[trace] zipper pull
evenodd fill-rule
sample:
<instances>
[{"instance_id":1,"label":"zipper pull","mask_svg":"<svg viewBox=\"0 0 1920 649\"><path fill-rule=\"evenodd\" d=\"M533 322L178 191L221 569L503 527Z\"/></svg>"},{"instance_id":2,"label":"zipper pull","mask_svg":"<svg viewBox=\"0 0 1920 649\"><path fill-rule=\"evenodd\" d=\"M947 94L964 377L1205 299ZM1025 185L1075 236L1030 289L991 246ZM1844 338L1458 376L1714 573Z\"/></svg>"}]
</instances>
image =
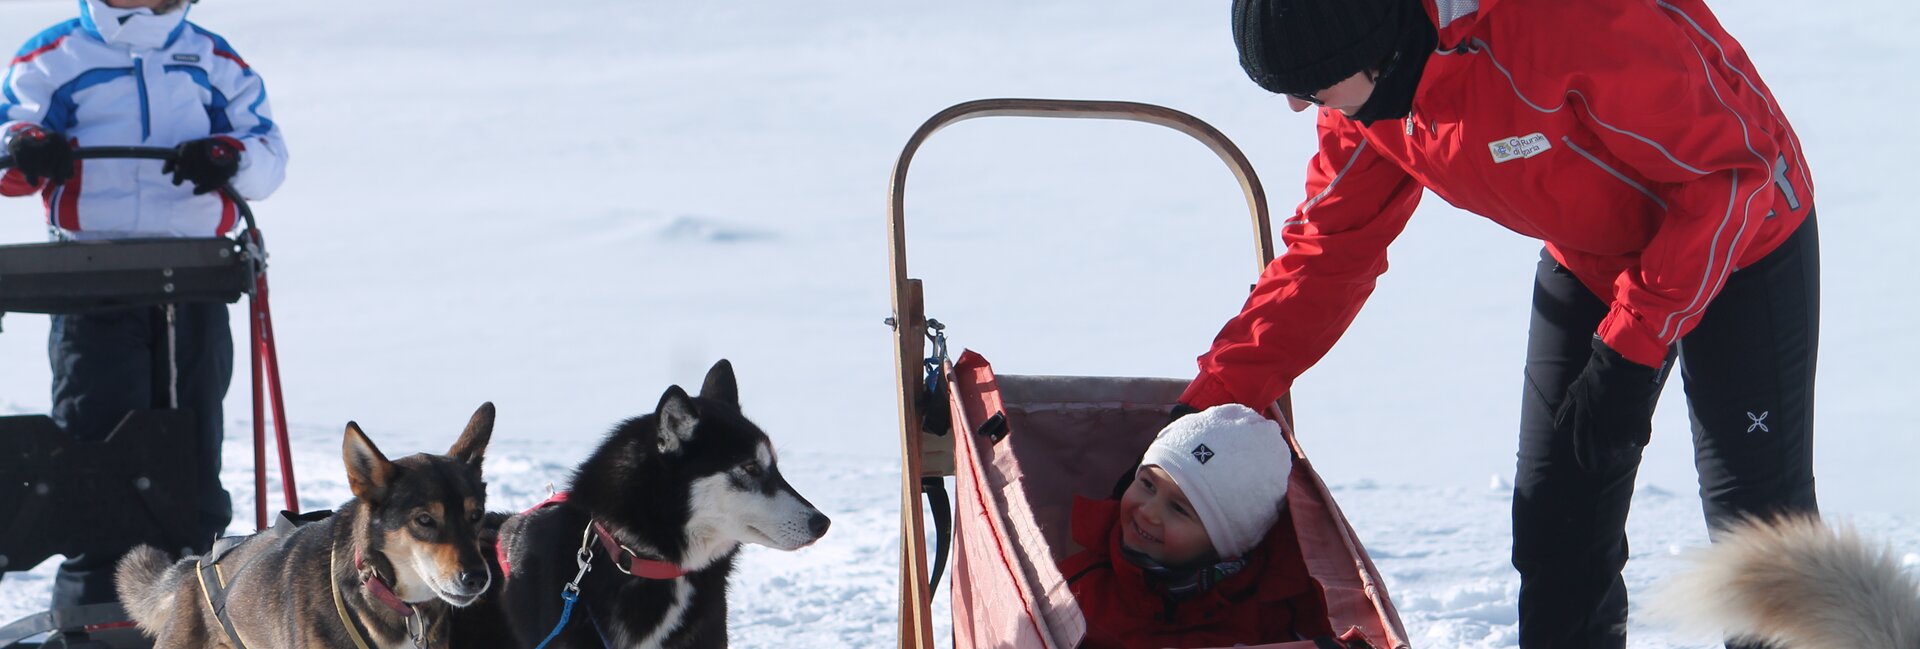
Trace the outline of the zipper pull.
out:
<instances>
[{"instance_id":1,"label":"zipper pull","mask_svg":"<svg viewBox=\"0 0 1920 649\"><path fill-rule=\"evenodd\" d=\"M1412 136L1415 128L1413 116L1411 113L1404 119L1404 135L1408 136Z\"/></svg>"}]
</instances>

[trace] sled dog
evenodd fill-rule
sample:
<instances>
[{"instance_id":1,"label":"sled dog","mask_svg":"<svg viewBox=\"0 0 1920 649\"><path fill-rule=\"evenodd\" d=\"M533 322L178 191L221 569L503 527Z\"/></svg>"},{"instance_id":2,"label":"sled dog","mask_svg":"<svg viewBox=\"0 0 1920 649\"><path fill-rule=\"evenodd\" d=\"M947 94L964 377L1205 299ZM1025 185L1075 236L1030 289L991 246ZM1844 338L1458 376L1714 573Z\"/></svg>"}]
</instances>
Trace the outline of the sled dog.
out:
<instances>
[{"instance_id":1,"label":"sled dog","mask_svg":"<svg viewBox=\"0 0 1920 649\"><path fill-rule=\"evenodd\" d=\"M485 510L485 489L481 466L494 421L494 406L482 404L446 455L417 454L390 462L354 422L346 425L342 450L353 497L335 513L286 519L274 529L250 536L224 539L207 555L170 562L163 552L150 546L138 547L118 563L117 593L131 616L158 649L217 647L230 649L446 647L450 608L469 605L487 590L491 575L476 538L476 526Z\"/></svg>"},{"instance_id":2,"label":"sled dog","mask_svg":"<svg viewBox=\"0 0 1920 649\"><path fill-rule=\"evenodd\" d=\"M825 534L831 521L783 479L768 435L742 415L735 376L729 361L721 360L710 369L698 396L690 396L679 386L668 387L653 412L618 424L576 469L568 489L541 505L506 520L499 531L498 562L504 576L498 601L520 647L533 647L552 636L546 647L725 647L727 582L740 544L753 543L789 552L810 544ZM456 639L472 631L464 621L481 615L478 607L462 613ZM569 605L562 595L576 587L577 599Z\"/></svg>"},{"instance_id":3,"label":"sled dog","mask_svg":"<svg viewBox=\"0 0 1920 649\"><path fill-rule=\"evenodd\" d=\"M1695 552L1693 566L1658 587L1651 610L1664 622L1690 630L1722 633L1727 637L1761 641L1785 649L1884 649L1920 647L1920 583L1903 569L1890 549L1870 543L1849 527L1829 527L1813 517L1789 516L1765 520L1745 519L1723 529L1712 546Z\"/></svg>"}]
</instances>

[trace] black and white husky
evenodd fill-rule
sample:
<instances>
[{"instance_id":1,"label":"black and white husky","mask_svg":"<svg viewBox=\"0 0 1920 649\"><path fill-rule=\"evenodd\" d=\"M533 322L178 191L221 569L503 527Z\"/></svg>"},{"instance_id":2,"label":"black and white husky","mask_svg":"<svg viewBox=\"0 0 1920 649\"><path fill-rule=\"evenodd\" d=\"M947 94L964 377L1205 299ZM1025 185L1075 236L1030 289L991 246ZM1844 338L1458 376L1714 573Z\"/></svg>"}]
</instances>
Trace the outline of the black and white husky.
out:
<instances>
[{"instance_id":1,"label":"black and white husky","mask_svg":"<svg viewBox=\"0 0 1920 649\"><path fill-rule=\"evenodd\" d=\"M569 490L540 506L510 518L499 528L498 557L505 579L497 598L519 647L535 647L552 636L546 647L724 647L727 643L727 580L740 544L750 542L789 552L813 543L827 531L830 521L783 479L768 435L743 416L732 366L722 359L708 373L697 397L673 385L661 397L655 412L620 423L576 470ZM577 587L577 600L569 607L562 595Z\"/></svg>"},{"instance_id":2,"label":"black and white husky","mask_svg":"<svg viewBox=\"0 0 1920 649\"><path fill-rule=\"evenodd\" d=\"M1711 547L1695 552L1693 566L1658 587L1651 610L1663 622L1691 630L1720 633L1727 637L1761 641L1785 649L1867 649L1920 647L1920 583L1903 570L1891 549L1870 543L1850 528L1831 528L1811 517L1785 517L1776 519L1742 521L1723 530Z\"/></svg>"}]
</instances>

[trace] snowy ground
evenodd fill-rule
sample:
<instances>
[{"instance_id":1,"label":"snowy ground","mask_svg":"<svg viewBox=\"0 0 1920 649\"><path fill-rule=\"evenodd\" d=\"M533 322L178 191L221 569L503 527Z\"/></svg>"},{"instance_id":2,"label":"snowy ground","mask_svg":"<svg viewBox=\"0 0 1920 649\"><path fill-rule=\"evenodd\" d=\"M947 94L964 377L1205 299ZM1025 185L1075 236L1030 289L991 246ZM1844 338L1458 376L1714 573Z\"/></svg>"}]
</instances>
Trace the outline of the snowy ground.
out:
<instances>
[{"instance_id":1,"label":"snowy ground","mask_svg":"<svg viewBox=\"0 0 1920 649\"><path fill-rule=\"evenodd\" d=\"M1117 0L1041 3L1001 0L932 6L835 0L811 3L582 0L548 5L491 0L308 4L219 0L194 6L196 21L226 36L265 77L294 155L288 185L258 208L274 254L273 295L304 505L327 508L347 496L338 455L339 426L353 418L392 453L445 449L479 401L497 402L501 419L488 467L495 509L534 503L612 422L651 406L668 383L694 383L716 357L734 360L748 412L774 435L788 479L836 520L823 542L791 555L750 548L735 581L732 634L739 647L884 647L894 642L897 479L882 194L899 147L926 116L961 100L998 96L1137 100L1180 108L1214 124L1246 150L1280 211L1296 202L1312 124L1248 82L1234 63L1224 3ZM930 313L1004 372L1181 376L1243 296L1252 269L1242 199L1217 160L1183 136L1134 124L983 120L942 131L918 155L908 190L911 274L926 280ZM1537 245L1429 197L1394 251L1394 267L1341 345L1300 381L1295 395L1304 441L1382 569L1418 646L1512 647L1517 579L1507 564L1507 507L1527 293ZM1886 119L1920 102L1911 71L1920 6L1893 0L1854 0L1845 11L1810 12L1786 0L1721 3L1720 18L1744 42L1801 134L1819 186L1825 267L1818 468L1824 509L1886 538L1908 556L1920 553L1920 505L1910 467L1920 444L1908 431L1920 346L1912 341L1920 276L1897 247L1920 234L1900 191L1920 137ZM1630 586L1641 591L1674 566L1673 549L1704 543L1678 390L1661 411L1631 523ZM11 315L0 341L0 413L45 411L44 318ZM0 47L73 15L73 0L0 0ZM229 399L228 485L243 492L250 486L244 377ZM0 621L39 607L52 564L0 580ZM0 242L41 239L36 203L0 201ZM1635 624L1632 647L1707 646ZM252 502L236 491L242 524Z\"/></svg>"},{"instance_id":2,"label":"snowy ground","mask_svg":"<svg viewBox=\"0 0 1920 649\"><path fill-rule=\"evenodd\" d=\"M790 450L780 456L789 479L834 519L832 530L820 543L792 554L749 546L733 581L732 640L740 647L887 647L896 638L897 470L882 463L853 461L816 451ZM1367 480L1335 481L1330 487L1381 570L1416 648L1514 647L1518 579L1507 563L1509 485L1497 479L1471 485L1382 484ZM1680 565L1676 552L1706 543L1697 500L1690 495L1644 486L1637 495L1629 529L1633 551L1626 575L1630 589L1640 593ZM492 509L519 510L545 499L548 484L563 482L575 456L527 439L499 438L489 450L487 467ZM310 509L332 507L349 496L332 429L302 428L295 444L303 506ZM0 585L0 620L9 620L42 607L55 560L33 571L9 574ZM1920 519L1884 514L1853 514L1843 518L1876 537L1894 540L1910 570L1920 568ZM250 446L236 441L227 447L226 483L235 486L236 531L246 526L252 512ZM380 430L367 431L391 454L445 450L465 421L451 421L435 434L399 437L410 444L390 444ZM1630 646L1652 648L1714 646L1710 639L1676 636L1659 627L1635 626ZM944 585L935 600L936 638L946 646L950 618ZM278 480L269 482L270 505L279 506Z\"/></svg>"}]
</instances>

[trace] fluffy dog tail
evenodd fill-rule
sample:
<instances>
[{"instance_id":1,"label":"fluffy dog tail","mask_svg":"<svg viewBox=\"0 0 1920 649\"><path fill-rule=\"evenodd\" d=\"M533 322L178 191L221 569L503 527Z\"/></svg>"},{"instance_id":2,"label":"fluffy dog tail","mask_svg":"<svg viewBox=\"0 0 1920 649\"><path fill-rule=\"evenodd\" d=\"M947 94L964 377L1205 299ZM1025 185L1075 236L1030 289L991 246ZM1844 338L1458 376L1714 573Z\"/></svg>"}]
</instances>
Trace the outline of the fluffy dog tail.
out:
<instances>
[{"instance_id":1,"label":"fluffy dog tail","mask_svg":"<svg viewBox=\"0 0 1920 649\"><path fill-rule=\"evenodd\" d=\"M116 591L124 608L148 636L156 636L170 618L182 571L171 569L173 563L165 553L151 545L142 545L133 549L118 562L116 569Z\"/></svg>"},{"instance_id":2,"label":"fluffy dog tail","mask_svg":"<svg viewBox=\"0 0 1920 649\"><path fill-rule=\"evenodd\" d=\"M1786 649L1840 648L1869 649L1920 647L1920 583L1904 572L1890 549L1868 543L1851 527L1830 528L1812 517L1784 517L1771 520L1745 520L1729 526L1711 547L1695 552L1692 566L1663 584L1654 594L1651 616L1684 629L1721 633L1728 637L1765 641Z\"/></svg>"}]
</instances>

